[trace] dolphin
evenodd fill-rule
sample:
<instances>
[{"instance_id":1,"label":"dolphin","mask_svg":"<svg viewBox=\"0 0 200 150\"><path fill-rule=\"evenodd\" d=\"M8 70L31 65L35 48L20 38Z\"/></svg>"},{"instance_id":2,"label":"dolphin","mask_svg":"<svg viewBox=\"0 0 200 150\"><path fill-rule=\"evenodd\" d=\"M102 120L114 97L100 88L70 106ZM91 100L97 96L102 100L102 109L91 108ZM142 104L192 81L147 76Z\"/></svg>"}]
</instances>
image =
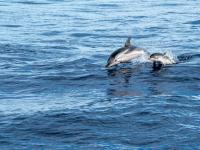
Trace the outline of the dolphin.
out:
<instances>
[{"instance_id":1,"label":"dolphin","mask_svg":"<svg viewBox=\"0 0 200 150\"><path fill-rule=\"evenodd\" d=\"M126 41L123 47L120 48L113 52L110 56L107 61L107 63L105 67L109 68L110 67L117 65L117 64L129 62L131 60L137 58L141 56L146 53L145 52L144 49L137 47L131 44L131 38L129 37Z\"/></svg>"},{"instance_id":2,"label":"dolphin","mask_svg":"<svg viewBox=\"0 0 200 150\"><path fill-rule=\"evenodd\" d=\"M160 70L163 66L176 63L174 59L169 57L167 54L168 53L154 53L150 55L149 59L152 63L153 61L153 69L156 70Z\"/></svg>"},{"instance_id":3,"label":"dolphin","mask_svg":"<svg viewBox=\"0 0 200 150\"><path fill-rule=\"evenodd\" d=\"M154 53L150 55L149 60L153 62L155 61L159 62L158 61L162 63L163 65L167 65L176 63L174 59L169 57L167 54L168 53Z\"/></svg>"}]
</instances>

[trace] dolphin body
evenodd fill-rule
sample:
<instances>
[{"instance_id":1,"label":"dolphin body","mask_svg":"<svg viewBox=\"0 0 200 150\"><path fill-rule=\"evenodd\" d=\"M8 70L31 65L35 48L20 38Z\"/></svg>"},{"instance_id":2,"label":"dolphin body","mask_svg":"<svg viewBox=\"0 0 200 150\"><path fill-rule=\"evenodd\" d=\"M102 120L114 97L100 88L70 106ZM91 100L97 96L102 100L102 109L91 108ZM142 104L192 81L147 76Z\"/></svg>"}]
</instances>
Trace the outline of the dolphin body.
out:
<instances>
[{"instance_id":1,"label":"dolphin body","mask_svg":"<svg viewBox=\"0 0 200 150\"><path fill-rule=\"evenodd\" d=\"M175 60L174 60L171 58L165 53L154 53L150 55L149 60L153 62L153 69L156 70L160 70L163 66L176 63Z\"/></svg>"},{"instance_id":2,"label":"dolphin body","mask_svg":"<svg viewBox=\"0 0 200 150\"><path fill-rule=\"evenodd\" d=\"M124 46L118 49L112 53L108 59L106 66L107 68L117 65L117 64L129 62L131 60L137 58L141 56L146 53L145 52L144 49L137 47L131 44L131 38L129 37L125 43Z\"/></svg>"},{"instance_id":3,"label":"dolphin body","mask_svg":"<svg viewBox=\"0 0 200 150\"><path fill-rule=\"evenodd\" d=\"M164 65L172 64L177 63L165 53L153 53L152 55L151 53L149 60L152 61L159 61Z\"/></svg>"}]
</instances>

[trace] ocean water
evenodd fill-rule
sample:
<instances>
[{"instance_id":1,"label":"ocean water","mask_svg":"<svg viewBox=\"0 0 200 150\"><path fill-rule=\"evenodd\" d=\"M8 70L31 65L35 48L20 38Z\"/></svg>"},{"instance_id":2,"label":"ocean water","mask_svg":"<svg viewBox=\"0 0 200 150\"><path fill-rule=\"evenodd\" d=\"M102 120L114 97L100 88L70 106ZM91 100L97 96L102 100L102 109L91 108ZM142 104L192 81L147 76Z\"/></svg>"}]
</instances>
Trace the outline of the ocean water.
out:
<instances>
[{"instance_id":1,"label":"ocean water","mask_svg":"<svg viewBox=\"0 0 200 150\"><path fill-rule=\"evenodd\" d=\"M147 63L125 64L109 70L104 67L109 56L112 52L123 45L127 37L131 35L134 44L145 49L151 53L156 52L170 51L174 56L187 55L198 55L200 51L200 1L192 0L172 1L142 0L138 1L128 0L45 0L0 0L0 150L26 150L35 149L40 150L92 149L121 150L180 149L200 149L200 61L199 57L166 67L158 71L152 71L152 65Z\"/></svg>"}]
</instances>

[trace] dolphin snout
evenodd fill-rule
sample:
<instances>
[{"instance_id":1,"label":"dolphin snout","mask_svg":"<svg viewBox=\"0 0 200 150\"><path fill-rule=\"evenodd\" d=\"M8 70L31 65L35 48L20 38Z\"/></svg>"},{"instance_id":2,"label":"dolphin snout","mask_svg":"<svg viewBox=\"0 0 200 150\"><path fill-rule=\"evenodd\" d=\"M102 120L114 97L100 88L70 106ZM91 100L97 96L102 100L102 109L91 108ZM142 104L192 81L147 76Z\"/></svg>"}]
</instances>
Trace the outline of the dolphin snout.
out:
<instances>
[{"instance_id":1,"label":"dolphin snout","mask_svg":"<svg viewBox=\"0 0 200 150\"><path fill-rule=\"evenodd\" d=\"M106 65L106 66L104 67L109 68L113 66L119 64L115 62L111 62L109 61Z\"/></svg>"},{"instance_id":2,"label":"dolphin snout","mask_svg":"<svg viewBox=\"0 0 200 150\"><path fill-rule=\"evenodd\" d=\"M118 64L115 58L116 57L110 56L107 61L107 63L105 67L108 68L113 66L117 64Z\"/></svg>"},{"instance_id":3,"label":"dolphin snout","mask_svg":"<svg viewBox=\"0 0 200 150\"><path fill-rule=\"evenodd\" d=\"M110 66L110 64L108 63L104 66L107 68L111 67Z\"/></svg>"}]
</instances>

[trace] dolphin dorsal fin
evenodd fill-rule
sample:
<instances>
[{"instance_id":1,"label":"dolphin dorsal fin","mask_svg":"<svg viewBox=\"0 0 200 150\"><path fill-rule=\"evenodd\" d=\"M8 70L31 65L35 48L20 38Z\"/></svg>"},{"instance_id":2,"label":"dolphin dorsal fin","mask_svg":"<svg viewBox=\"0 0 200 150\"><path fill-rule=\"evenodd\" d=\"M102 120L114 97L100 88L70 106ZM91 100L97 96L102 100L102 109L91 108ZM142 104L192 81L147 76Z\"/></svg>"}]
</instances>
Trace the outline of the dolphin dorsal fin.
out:
<instances>
[{"instance_id":1,"label":"dolphin dorsal fin","mask_svg":"<svg viewBox=\"0 0 200 150\"><path fill-rule=\"evenodd\" d=\"M131 37L128 37L128 38L125 43L124 47L128 47L131 46Z\"/></svg>"}]
</instances>

